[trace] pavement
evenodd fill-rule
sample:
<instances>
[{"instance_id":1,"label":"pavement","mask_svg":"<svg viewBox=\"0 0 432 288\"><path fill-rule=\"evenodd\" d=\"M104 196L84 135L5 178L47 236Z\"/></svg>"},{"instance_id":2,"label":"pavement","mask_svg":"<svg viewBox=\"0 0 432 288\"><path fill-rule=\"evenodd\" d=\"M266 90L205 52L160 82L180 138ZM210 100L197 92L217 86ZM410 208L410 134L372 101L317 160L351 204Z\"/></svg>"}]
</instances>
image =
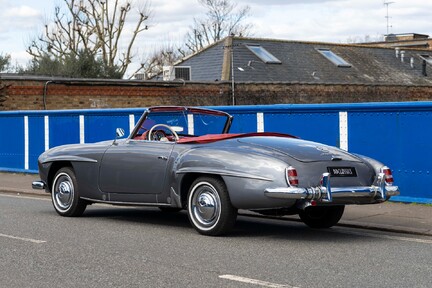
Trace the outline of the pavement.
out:
<instances>
[{"instance_id":1,"label":"pavement","mask_svg":"<svg viewBox=\"0 0 432 288\"><path fill-rule=\"evenodd\" d=\"M412 204L389 202L372 205L347 205L343 216L338 225L341 226L385 231L418 235L432 236L432 205ZM7 193L19 195L32 195L46 197L50 195L42 190L35 190L31 188L31 183L35 180L39 180L38 174L12 173L0 172L0 193ZM299 219L292 216L286 216L286 220L294 220Z\"/></svg>"}]
</instances>

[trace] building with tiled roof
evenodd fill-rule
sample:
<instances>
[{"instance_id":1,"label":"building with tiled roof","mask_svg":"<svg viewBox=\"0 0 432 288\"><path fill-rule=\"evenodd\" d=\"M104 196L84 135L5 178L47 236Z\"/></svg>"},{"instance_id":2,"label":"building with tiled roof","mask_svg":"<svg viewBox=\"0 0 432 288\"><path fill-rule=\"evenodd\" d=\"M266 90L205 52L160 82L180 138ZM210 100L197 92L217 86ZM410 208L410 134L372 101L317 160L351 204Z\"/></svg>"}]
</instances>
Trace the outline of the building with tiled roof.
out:
<instances>
[{"instance_id":1,"label":"building with tiled roof","mask_svg":"<svg viewBox=\"0 0 432 288\"><path fill-rule=\"evenodd\" d=\"M163 75L150 80L62 79L54 79L50 77L32 77L16 75L0 75L0 110L55 109L109 108L144 107L162 105L209 106L232 105L286 104L384 102L432 101L432 50L402 47L382 47L370 44L361 45L233 37L227 37L169 67L165 67Z\"/></svg>"},{"instance_id":2,"label":"building with tiled roof","mask_svg":"<svg viewBox=\"0 0 432 288\"><path fill-rule=\"evenodd\" d=\"M231 81L234 77L234 82L280 82L326 84L360 84L369 85L373 84L396 85L432 85L432 51L425 49L405 49L364 45L344 44L247 38L233 37L228 37L188 57L176 64L174 69L165 71L165 79L172 80L178 78L193 81Z\"/></svg>"}]
</instances>

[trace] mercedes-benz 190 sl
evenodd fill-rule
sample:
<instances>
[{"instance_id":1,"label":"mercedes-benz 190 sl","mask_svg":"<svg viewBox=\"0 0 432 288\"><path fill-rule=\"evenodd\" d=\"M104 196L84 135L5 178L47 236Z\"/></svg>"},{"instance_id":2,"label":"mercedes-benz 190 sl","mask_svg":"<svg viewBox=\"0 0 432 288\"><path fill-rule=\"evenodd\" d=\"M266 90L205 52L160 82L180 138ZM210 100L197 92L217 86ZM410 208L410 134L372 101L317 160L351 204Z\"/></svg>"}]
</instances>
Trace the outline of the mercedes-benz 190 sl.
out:
<instances>
[{"instance_id":1,"label":"mercedes-benz 190 sl","mask_svg":"<svg viewBox=\"0 0 432 288\"><path fill-rule=\"evenodd\" d=\"M125 139L120 139L125 132L118 128L116 140L89 144L75 144L56 147L41 154L38 160L40 180L32 183L33 188L46 190L51 196L55 211L62 216L81 216L89 204L98 203L159 207L163 211L175 211L186 210L191 224L199 233L207 235L219 235L228 233L235 224L238 209L250 210L264 214L287 215L297 214L304 223L313 228L328 228L338 223L347 204L368 204L381 203L398 194L400 190L394 184L391 170L383 164L371 158L352 154L338 148L300 139L291 135L275 133L256 133L234 134L229 132L234 117L225 112L193 107L154 107L146 109L130 135Z\"/></svg>"}]
</instances>

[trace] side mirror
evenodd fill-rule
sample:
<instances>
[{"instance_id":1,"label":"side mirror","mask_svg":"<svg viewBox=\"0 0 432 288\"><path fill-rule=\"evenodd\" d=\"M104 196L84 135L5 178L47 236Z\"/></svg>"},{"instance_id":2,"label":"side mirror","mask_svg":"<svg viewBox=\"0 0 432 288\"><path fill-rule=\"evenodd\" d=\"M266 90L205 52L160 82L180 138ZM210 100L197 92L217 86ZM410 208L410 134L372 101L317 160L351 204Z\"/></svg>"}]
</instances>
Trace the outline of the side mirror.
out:
<instances>
[{"instance_id":1,"label":"side mirror","mask_svg":"<svg viewBox=\"0 0 432 288\"><path fill-rule=\"evenodd\" d=\"M118 141L116 140L124 136L125 134L125 133L124 129L120 128L116 128L116 137L113 142L113 145L117 145L116 141Z\"/></svg>"},{"instance_id":2,"label":"side mirror","mask_svg":"<svg viewBox=\"0 0 432 288\"><path fill-rule=\"evenodd\" d=\"M116 138L120 138L124 136L125 134L125 133L124 129L120 128L116 128Z\"/></svg>"}]
</instances>

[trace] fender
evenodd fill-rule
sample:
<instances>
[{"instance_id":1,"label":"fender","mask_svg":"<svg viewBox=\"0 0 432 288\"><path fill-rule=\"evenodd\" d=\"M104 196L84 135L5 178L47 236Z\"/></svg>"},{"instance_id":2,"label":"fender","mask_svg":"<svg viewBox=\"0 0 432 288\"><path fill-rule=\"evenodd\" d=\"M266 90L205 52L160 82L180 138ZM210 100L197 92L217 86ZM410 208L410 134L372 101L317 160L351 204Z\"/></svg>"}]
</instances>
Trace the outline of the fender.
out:
<instances>
[{"instance_id":1,"label":"fender","mask_svg":"<svg viewBox=\"0 0 432 288\"><path fill-rule=\"evenodd\" d=\"M360 154L353 153L353 155L357 156L358 157L370 165L374 170L377 176L381 171L381 168L385 166L384 164L377 160Z\"/></svg>"}]
</instances>

